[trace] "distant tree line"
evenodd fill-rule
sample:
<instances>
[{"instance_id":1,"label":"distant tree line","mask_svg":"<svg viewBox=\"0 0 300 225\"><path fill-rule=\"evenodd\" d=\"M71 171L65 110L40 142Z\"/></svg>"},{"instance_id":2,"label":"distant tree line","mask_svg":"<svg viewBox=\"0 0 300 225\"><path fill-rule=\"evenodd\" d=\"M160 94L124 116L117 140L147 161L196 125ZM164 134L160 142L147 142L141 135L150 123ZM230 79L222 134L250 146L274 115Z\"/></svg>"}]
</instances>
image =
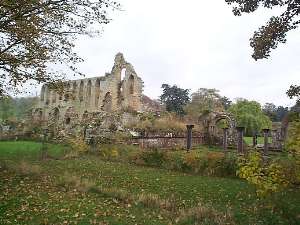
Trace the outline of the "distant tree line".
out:
<instances>
[{"instance_id":1,"label":"distant tree line","mask_svg":"<svg viewBox=\"0 0 300 225\"><path fill-rule=\"evenodd\" d=\"M291 117L299 117L300 105L298 101L294 107L290 108L282 106L277 106L273 103L267 103L263 106L259 103L255 101L250 101L246 99L238 98L234 103L227 97L221 95L217 89L199 88L195 93L190 93L190 89L183 89L175 85L172 86L167 84L162 84L163 93L160 97L161 104L165 105L167 111L176 113L179 117L186 117L196 122L204 116L214 111L222 111L231 113L235 118L238 125L246 127L246 131L247 135L251 135L255 132L259 131L264 128L271 128L271 122L280 122L289 117L289 120L295 120Z\"/></svg>"},{"instance_id":2,"label":"distant tree line","mask_svg":"<svg viewBox=\"0 0 300 225\"><path fill-rule=\"evenodd\" d=\"M19 121L26 118L26 117L30 111L30 110L36 103L38 98L36 97L27 97L17 98L5 97L0 99L0 121L2 124L9 123L16 121Z\"/></svg>"}]
</instances>

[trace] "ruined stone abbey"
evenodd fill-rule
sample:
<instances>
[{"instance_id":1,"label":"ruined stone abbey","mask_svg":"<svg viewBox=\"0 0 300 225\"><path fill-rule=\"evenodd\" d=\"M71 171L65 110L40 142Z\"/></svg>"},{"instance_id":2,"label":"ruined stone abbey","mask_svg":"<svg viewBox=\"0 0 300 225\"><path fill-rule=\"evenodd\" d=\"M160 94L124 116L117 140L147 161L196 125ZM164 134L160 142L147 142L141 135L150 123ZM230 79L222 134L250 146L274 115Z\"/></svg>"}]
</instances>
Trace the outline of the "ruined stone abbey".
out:
<instances>
[{"instance_id":1,"label":"ruined stone abbey","mask_svg":"<svg viewBox=\"0 0 300 225\"><path fill-rule=\"evenodd\" d=\"M87 118L96 117L103 114L107 115L125 110L129 111L143 111L142 97L143 89L143 81L138 76L130 63L126 62L122 54L118 53L115 58L115 61L111 73L106 73L105 76L99 77L89 78L71 81L67 81L64 85L64 90L63 94L59 94L57 91L53 90L46 84L42 86L39 103L32 111L32 120L36 122L40 121L45 125L50 126L54 124L58 125L62 128L71 127L83 121ZM123 79L120 77L123 75Z\"/></svg>"}]
</instances>

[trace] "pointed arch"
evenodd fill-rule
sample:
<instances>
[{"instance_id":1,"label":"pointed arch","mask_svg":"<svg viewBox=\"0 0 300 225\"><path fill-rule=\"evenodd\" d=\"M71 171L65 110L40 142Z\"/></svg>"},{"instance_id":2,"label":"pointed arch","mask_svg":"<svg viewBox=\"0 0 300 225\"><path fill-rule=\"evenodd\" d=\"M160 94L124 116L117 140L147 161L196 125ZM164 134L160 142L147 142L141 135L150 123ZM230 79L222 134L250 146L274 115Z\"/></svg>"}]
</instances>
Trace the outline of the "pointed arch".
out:
<instances>
[{"instance_id":1,"label":"pointed arch","mask_svg":"<svg viewBox=\"0 0 300 225\"><path fill-rule=\"evenodd\" d=\"M126 75L126 68L122 68L121 73L121 81L124 80L124 79Z\"/></svg>"},{"instance_id":2,"label":"pointed arch","mask_svg":"<svg viewBox=\"0 0 300 225\"><path fill-rule=\"evenodd\" d=\"M84 99L83 91L84 87L84 82L81 80L79 88L79 99L81 103Z\"/></svg>"},{"instance_id":3,"label":"pointed arch","mask_svg":"<svg viewBox=\"0 0 300 225\"><path fill-rule=\"evenodd\" d=\"M41 99L42 103L45 99L45 85L43 85L41 89L40 101Z\"/></svg>"},{"instance_id":4,"label":"pointed arch","mask_svg":"<svg viewBox=\"0 0 300 225\"><path fill-rule=\"evenodd\" d=\"M87 86L87 90L86 97L87 95L86 100L86 106L90 106L91 100L92 88L92 84L91 80L88 80Z\"/></svg>"},{"instance_id":5,"label":"pointed arch","mask_svg":"<svg viewBox=\"0 0 300 225\"><path fill-rule=\"evenodd\" d=\"M47 106L50 102L50 95L49 91L50 93L48 86L45 86L44 99L45 97L45 103Z\"/></svg>"},{"instance_id":6,"label":"pointed arch","mask_svg":"<svg viewBox=\"0 0 300 225\"><path fill-rule=\"evenodd\" d=\"M76 81L75 80L73 83L72 92L72 99L75 100L76 100L77 85Z\"/></svg>"},{"instance_id":7,"label":"pointed arch","mask_svg":"<svg viewBox=\"0 0 300 225\"><path fill-rule=\"evenodd\" d=\"M100 94L100 81L99 77L96 81L95 88L95 107L98 107L99 100Z\"/></svg>"},{"instance_id":8,"label":"pointed arch","mask_svg":"<svg viewBox=\"0 0 300 225\"><path fill-rule=\"evenodd\" d=\"M134 93L135 89L134 91L135 87L134 89L135 81L134 76L132 75L130 75L129 80L129 94L132 94L130 95L134 94Z\"/></svg>"}]
</instances>

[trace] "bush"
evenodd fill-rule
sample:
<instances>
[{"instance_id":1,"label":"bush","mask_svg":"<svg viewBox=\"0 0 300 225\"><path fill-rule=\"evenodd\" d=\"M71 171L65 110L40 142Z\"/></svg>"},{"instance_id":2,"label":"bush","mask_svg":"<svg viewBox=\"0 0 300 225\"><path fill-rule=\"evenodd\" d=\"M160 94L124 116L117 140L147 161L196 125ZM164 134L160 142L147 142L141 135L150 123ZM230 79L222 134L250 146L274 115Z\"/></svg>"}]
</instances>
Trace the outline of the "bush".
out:
<instances>
[{"instance_id":1,"label":"bush","mask_svg":"<svg viewBox=\"0 0 300 225\"><path fill-rule=\"evenodd\" d=\"M68 158L77 157L82 154L85 153L87 153L89 150L90 149L86 142L85 142L83 138L79 137L75 137L73 138L69 138L67 141L68 144L70 148L70 152L64 157Z\"/></svg>"},{"instance_id":2,"label":"bush","mask_svg":"<svg viewBox=\"0 0 300 225\"><path fill-rule=\"evenodd\" d=\"M108 160L114 160L118 158L120 154L119 153L118 149L114 146L102 146L104 147L100 147L100 156L105 159Z\"/></svg>"},{"instance_id":3,"label":"bush","mask_svg":"<svg viewBox=\"0 0 300 225\"><path fill-rule=\"evenodd\" d=\"M247 156L243 156L239 158L237 175L241 178L246 179L250 183L254 184L256 188L257 195L261 197L276 192L280 191L287 187L290 183L287 176L284 172L284 169L282 165L276 161L264 162L262 155L258 152L250 152Z\"/></svg>"},{"instance_id":4,"label":"bush","mask_svg":"<svg viewBox=\"0 0 300 225\"><path fill-rule=\"evenodd\" d=\"M166 160L167 160L167 156L165 152L157 149L154 149L150 150L146 150L141 152L137 155L136 160L137 160L142 164L144 161L144 165L150 166L161 167Z\"/></svg>"},{"instance_id":5,"label":"bush","mask_svg":"<svg viewBox=\"0 0 300 225\"><path fill-rule=\"evenodd\" d=\"M236 159L233 155L227 154L225 155L224 153L220 152L210 152L200 153L195 151L191 151L184 156L181 167L182 171L187 172L192 172L198 174L210 176L233 176L235 175L236 167Z\"/></svg>"}]
</instances>

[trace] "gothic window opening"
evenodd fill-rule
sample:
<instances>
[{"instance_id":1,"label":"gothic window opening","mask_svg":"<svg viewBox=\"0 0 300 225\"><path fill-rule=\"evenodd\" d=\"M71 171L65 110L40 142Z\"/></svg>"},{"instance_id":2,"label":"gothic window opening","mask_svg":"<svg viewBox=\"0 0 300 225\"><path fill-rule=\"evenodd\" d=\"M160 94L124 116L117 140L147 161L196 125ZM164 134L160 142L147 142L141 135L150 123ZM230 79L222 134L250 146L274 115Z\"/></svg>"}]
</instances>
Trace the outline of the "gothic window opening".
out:
<instances>
[{"instance_id":1,"label":"gothic window opening","mask_svg":"<svg viewBox=\"0 0 300 225\"><path fill-rule=\"evenodd\" d=\"M42 103L44 101L45 97L45 86L42 86L40 100L41 98Z\"/></svg>"},{"instance_id":2,"label":"gothic window opening","mask_svg":"<svg viewBox=\"0 0 300 225\"><path fill-rule=\"evenodd\" d=\"M98 79L96 80L95 89L95 106L98 107L99 100L100 94L100 79Z\"/></svg>"},{"instance_id":3,"label":"gothic window opening","mask_svg":"<svg viewBox=\"0 0 300 225\"><path fill-rule=\"evenodd\" d=\"M83 93L84 85L83 81L80 82L79 93L79 99L81 103L84 99Z\"/></svg>"},{"instance_id":4,"label":"gothic window opening","mask_svg":"<svg viewBox=\"0 0 300 225\"><path fill-rule=\"evenodd\" d=\"M129 78L129 92L131 95L134 94L134 77L132 74Z\"/></svg>"},{"instance_id":5,"label":"gothic window opening","mask_svg":"<svg viewBox=\"0 0 300 225\"><path fill-rule=\"evenodd\" d=\"M91 80L89 80L87 86L87 98L86 105L89 106L90 106L91 97L92 85Z\"/></svg>"},{"instance_id":6,"label":"gothic window opening","mask_svg":"<svg viewBox=\"0 0 300 225\"><path fill-rule=\"evenodd\" d=\"M124 79L126 75L126 68L123 68L121 71L121 81L124 80Z\"/></svg>"},{"instance_id":7,"label":"gothic window opening","mask_svg":"<svg viewBox=\"0 0 300 225\"><path fill-rule=\"evenodd\" d=\"M75 100L76 100L77 84L76 82L73 83L72 94L72 99Z\"/></svg>"}]
</instances>

